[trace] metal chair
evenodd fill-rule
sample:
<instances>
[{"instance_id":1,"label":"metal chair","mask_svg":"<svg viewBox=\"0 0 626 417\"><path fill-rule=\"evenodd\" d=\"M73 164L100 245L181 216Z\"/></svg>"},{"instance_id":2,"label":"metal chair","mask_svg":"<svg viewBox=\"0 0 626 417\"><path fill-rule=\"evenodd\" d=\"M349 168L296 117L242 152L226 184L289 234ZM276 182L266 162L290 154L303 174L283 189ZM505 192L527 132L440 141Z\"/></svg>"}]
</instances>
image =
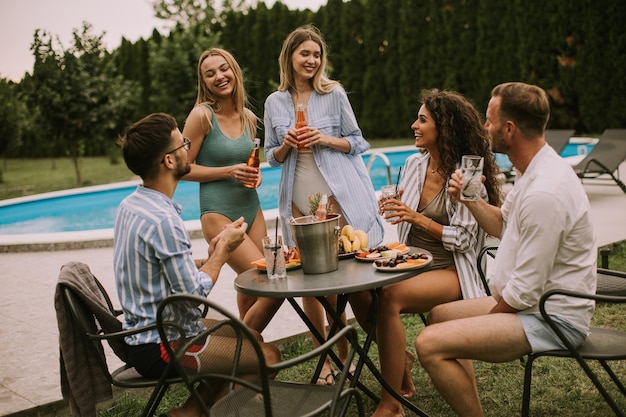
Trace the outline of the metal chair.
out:
<instances>
[{"instance_id":1,"label":"metal chair","mask_svg":"<svg viewBox=\"0 0 626 417\"><path fill-rule=\"evenodd\" d=\"M626 296L626 273L620 271L616 271L604 268L597 268L597 287L596 294L614 296Z\"/></svg>"},{"instance_id":2,"label":"metal chair","mask_svg":"<svg viewBox=\"0 0 626 417\"><path fill-rule=\"evenodd\" d=\"M88 367L93 370L98 370L102 373L96 377L103 381L109 381L107 386L109 393L111 385L123 388L154 388L151 395L142 412L141 417L153 416L163 396L171 384L183 382L181 377L163 377L159 379L144 378L131 365L126 364L111 372L108 367L102 341L108 342L119 356L124 360L124 345L123 338L128 335L140 333L149 329L156 329L155 325L131 331L122 331L121 323L116 318L122 311L115 310L105 289L84 263L72 262L62 267L55 297L55 305L58 301L65 307L57 306L57 315L61 307L69 313L69 325L74 329L73 334L77 335L77 348L88 362ZM71 395L95 395L92 390L98 388L96 383L86 380L80 380L73 387L76 392ZM66 366L74 352L65 352L61 348L61 360ZM111 331L109 327L117 327L115 320L119 326L117 331ZM62 324L60 319L60 333L63 338L61 328ZM107 310L111 317L105 318ZM93 406L101 397L93 401ZM80 414L85 412L82 408ZM67 279L68 275L73 278ZM105 321L109 324L104 326ZM89 297L84 296L91 293Z\"/></svg>"},{"instance_id":3,"label":"metal chair","mask_svg":"<svg viewBox=\"0 0 626 417\"><path fill-rule=\"evenodd\" d=\"M258 341L252 332L236 317L218 305L205 298L192 295L177 294L169 297L161 303L157 312L157 326L163 342L173 365L183 377L185 384L191 388L199 382L229 384L228 393L213 404L208 415L221 417L236 416L294 417L299 416L337 415L345 416L353 399L356 404L358 415L363 417L363 407L361 397L357 390L345 384L351 362L355 355L356 332L352 326L347 325L319 347L303 355L273 364L267 364ZM237 337L237 346L232 354L232 367L230 373L199 373L191 372L180 363L186 352L192 345L224 327L229 327ZM351 348L342 371L334 386L327 386L274 380L270 376L278 373L283 370L326 354L343 336L349 340ZM201 306L223 318L194 337L186 338L184 330L173 320L168 318L172 310L181 311L181 304L186 308L193 306ZM243 378L238 372L242 343L248 343L253 347L259 364L257 379L253 381Z\"/></svg>"},{"instance_id":4,"label":"metal chair","mask_svg":"<svg viewBox=\"0 0 626 417\"><path fill-rule=\"evenodd\" d=\"M525 368L524 387L522 406L522 417L529 416L532 377L532 367L534 360L542 356L547 356L569 358L575 358L601 394L616 416L624 416L624 412L616 403L588 364L586 360L595 360L599 362L623 396L626 396L626 389L609 365L609 361L626 359L626 332L603 328L591 327L589 335L581 347L574 348L564 336L546 311L545 304L550 297L557 296L563 296L590 299L600 302L626 304L626 297L621 297L586 294L563 290L552 290L545 293L540 300L540 311L542 316L566 346L567 350L555 350L528 355Z\"/></svg>"}]
</instances>

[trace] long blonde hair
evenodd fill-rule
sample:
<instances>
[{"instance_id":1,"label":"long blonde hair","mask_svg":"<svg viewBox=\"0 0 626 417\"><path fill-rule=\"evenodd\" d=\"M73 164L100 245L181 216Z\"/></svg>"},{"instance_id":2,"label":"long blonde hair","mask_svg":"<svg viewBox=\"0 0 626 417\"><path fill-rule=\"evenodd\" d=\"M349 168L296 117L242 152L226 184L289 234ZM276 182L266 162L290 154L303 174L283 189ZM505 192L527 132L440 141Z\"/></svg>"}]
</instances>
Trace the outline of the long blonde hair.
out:
<instances>
[{"instance_id":1,"label":"long blonde hair","mask_svg":"<svg viewBox=\"0 0 626 417\"><path fill-rule=\"evenodd\" d=\"M299 27L290 33L283 43L279 57L280 75L280 84L277 91L295 91L295 83L292 56L297 47L302 43L308 40L312 40L320 46L321 54L321 61L320 66L314 77L309 81L313 89L319 94L326 94L332 92L339 83L326 77L327 55L327 47L318 29L311 25L307 25Z\"/></svg>"},{"instance_id":2,"label":"long blonde hair","mask_svg":"<svg viewBox=\"0 0 626 417\"><path fill-rule=\"evenodd\" d=\"M246 107L248 100L243 81L243 72L232 54L225 50L220 48L211 48L203 52L199 58L197 68L198 90L196 105L207 104L211 106L215 112L219 112L222 107L221 99L213 94L205 83L201 67L205 59L211 56L221 56L231 68L235 77L235 85L233 91L232 97L235 109L239 112L241 120L242 126L247 126L253 138L256 136L256 117L251 110Z\"/></svg>"}]
</instances>

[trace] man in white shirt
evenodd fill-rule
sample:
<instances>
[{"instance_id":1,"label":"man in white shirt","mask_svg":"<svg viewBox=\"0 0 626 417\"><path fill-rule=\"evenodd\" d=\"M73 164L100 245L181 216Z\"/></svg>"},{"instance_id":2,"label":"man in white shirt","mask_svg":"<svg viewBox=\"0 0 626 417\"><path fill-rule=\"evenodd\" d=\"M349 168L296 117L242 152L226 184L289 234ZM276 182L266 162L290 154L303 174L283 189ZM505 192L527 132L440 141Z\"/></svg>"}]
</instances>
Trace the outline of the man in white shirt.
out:
<instances>
[{"instance_id":1,"label":"man in white shirt","mask_svg":"<svg viewBox=\"0 0 626 417\"><path fill-rule=\"evenodd\" d=\"M596 287L596 269L597 249L588 199L580 182L571 168L545 141L544 132L550 113L548 97L541 88L523 83L506 83L494 87L488 107L485 127L490 135L492 151L507 154L520 174L501 208L490 205L485 201L463 201L486 232L501 239L494 267L489 269L491 297L463 300L438 306L432 310L429 319L430 324L416 338L416 349L422 366L428 371L435 386L457 414L464 416L483 416L471 359L497 363L510 361L530 353L566 348L539 314L538 305L541 294L556 288L594 294ZM594 308L593 301L555 296L547 305L547 310L573 345L578 346L585 340ZM458 200L463 185L461 171L457 170L450 179L448 192Z\"/></svg>"}]
</instances>

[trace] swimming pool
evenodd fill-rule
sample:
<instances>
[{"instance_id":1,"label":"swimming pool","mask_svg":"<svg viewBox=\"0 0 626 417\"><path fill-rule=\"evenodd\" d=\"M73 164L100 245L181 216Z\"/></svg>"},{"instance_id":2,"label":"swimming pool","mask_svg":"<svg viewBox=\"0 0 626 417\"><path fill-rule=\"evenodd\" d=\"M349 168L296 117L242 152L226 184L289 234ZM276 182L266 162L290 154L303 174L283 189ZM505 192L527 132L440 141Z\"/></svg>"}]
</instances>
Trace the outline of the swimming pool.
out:
<instances>
[{"instance_id":1,"label":"swimming pool","mask_svg":"<svg viewBox=\"0 0 626 417\"><path fill-rule=\"evenodd\" d=\"M102 186L90 187L43 194L15 199L0 201L0 235L38 234L109 229L113 227L116 209L120 202L135 189L139 181ZM383 158L375 157L370 168L370 175L375 191L388 183L390 176L392 184L396 182L398 172L408 156L416 152L415 146L409 146L373 149L373 153L382 153L389 160L389 175ZM263 211L278 209L279 184L281 167L271 168L266 163L262 165L263 183L258 189ZM181 215L185 221L199 220L198 183L181 181L173 198L183 207ZM561 156L577 155L583 151L580 144L570 143ZM497 162L503 168L511 165L506 155L498 154ZM368 152L362 156L366 165L372 157L372 153ZM594 146L586 145L585 153Z\"/></svg>"},{"instance_id":2,"label":"swimming pool","mask_svg":"<svg viewBox=\"0 0 626 417\"><path fill-rule=\"evenodd\" d=\"M7 200L0 202L0 234L10 235L17 234L52 233L104 229L109 229L113 227L116 209L120 202L136 188L139 181L104 186L88 187ZM262 207L264 211L278 208L278 195L281 167L273 168L264 163L262 167L263 183L258 189ZM181 216L185 221L196 220L200 217L198 198L198 184L181 180L173 199L183 206ZM395 181L395 176L407 157L416 151L414 147L401 147L403 148L383 151L391 163L390 171ZM387 173L386 166L381 158L375 158L369 173L376 189L387 183ZM368 164L370 153L364 156L364 162Z\"/></svg>"}]
</instances>

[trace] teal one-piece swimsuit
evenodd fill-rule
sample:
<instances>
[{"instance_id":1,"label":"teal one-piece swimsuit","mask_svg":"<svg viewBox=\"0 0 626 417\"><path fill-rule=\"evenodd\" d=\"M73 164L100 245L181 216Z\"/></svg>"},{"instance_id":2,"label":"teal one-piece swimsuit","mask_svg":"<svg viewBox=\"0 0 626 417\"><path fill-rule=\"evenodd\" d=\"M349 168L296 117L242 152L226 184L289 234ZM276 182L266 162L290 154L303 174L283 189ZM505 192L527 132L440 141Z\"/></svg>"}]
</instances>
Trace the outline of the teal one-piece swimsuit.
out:
<instances>
[{"instance_id":1,"label":"teal one-piece swimsuit","mask_svg":"<svg viewBox=\"0 0 626 417\"><path fill-rule=\"evenodd\" d=\"M242 183L231 178L222 180L200 183L199 194L200 210L201 216L207 213L219 213L234 221L242 215L250 229L260 207L260 203L256 189L247 188ZM242 135L235 139L229 138L221 130L214 112L210 106L206 105L211 110L212 118L212 127L202 144L196 159L198 165L213 167L220 167L233 165L246 162L254 146L249 130L246 126Z\"/></svg>"}]
</instances>

